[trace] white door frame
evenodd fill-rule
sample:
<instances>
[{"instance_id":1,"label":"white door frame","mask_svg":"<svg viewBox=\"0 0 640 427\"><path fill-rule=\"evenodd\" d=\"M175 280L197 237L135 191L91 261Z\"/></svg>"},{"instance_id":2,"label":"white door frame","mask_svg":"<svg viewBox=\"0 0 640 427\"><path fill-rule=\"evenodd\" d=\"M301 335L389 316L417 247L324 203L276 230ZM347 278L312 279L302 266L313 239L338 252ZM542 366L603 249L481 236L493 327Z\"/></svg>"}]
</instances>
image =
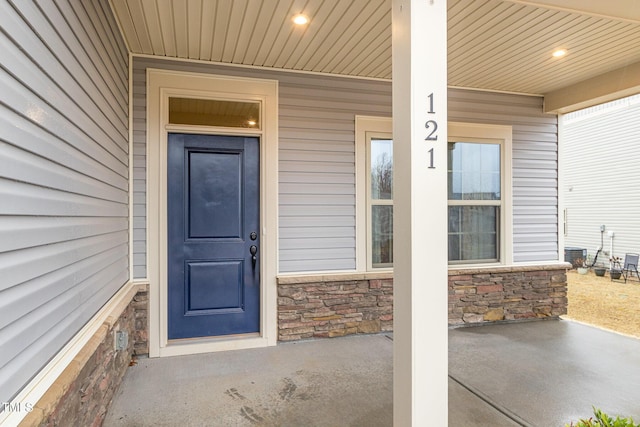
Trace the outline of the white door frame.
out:
<instances>
[{"instance_id":1,"label":"white door frame","mask_svg":"<svg viewBox=\"0 0 640 427\"><path fill-rule=\"evenodd\" d=\"M254 79L153 69L147 69L147 191L147 236L149 291L149 357L158 357L269 346L277 344L277 297L276 276L277 272L278 158L278 81ZM261 272L260 333L254 334L168 341L167 290L167 136L169 132L176 132L226 135L251 135L260 137L260 178ZM260 102L261 106L260 129L175 125L168 124L168 96Z\"/></svg>"}]
</instances>

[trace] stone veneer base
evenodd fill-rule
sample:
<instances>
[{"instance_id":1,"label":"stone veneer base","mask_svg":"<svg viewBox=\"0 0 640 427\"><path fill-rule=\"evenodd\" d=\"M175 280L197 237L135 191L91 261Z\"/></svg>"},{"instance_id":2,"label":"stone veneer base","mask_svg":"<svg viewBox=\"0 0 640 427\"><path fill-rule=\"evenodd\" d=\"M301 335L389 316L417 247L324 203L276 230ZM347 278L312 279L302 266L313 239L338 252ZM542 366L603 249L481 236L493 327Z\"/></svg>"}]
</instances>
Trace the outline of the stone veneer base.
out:
<instances>
[{"instance_id":1,"label":"stone veneer base","mask_svg":"<svg viewBox=\"0 0 640 427\"><path fill-rule=\"evenodd\" d=\"M148 286L139 286L138 290L121 313L108 317L65 369L33 407L33 409L20 423L20 427L33 426L101 426L106 412L126 370L132 361L134 355L148 354L147 331L146 321ZM114 347L114 331L127 331L129 337L127 349L117 352Z\"/></svg>"},{"instance_id":2,"label":"stone veneer base","mask_svg":"<svg viewBox=\"0 0 640 427\"><path fill-rule=\"evenodd\" d=\"M393 273L383 273L298 275L279 276L278 281L278 340L291 341L310 338L322 338L364 333L379 333L393 330ZM498 266L470 268L449 268L448 290L448 324L453 327L539 319L557 318L567 312L567 291L566 272L571 266L568 262L539 265Z\"/></svg>"},{"instance_id":3,"label":"stone veneer base","mask_svg":"<svg viewBox=\"0 0 640 427\"><path fill-rule=\"evenodd\" d=\"M566 271L572 267L566 262L546 265L523 266L465 269L450 269L448 283L449 291L448 322L450 326L460 326L489 323L556 318L567 313L567 282Z\"/></svg>"},{"instance_id":4,"label":"stone veneer base","mask_svg":"<svg viewBox=\"0 0 640 427\"><path fill-rule=\"evenodd\" d=\"M375 333L393 330L393 284L392 273L376 273L374 274L339 274L292 276L283 276L278 278L278 340L289 341L311 338L327 338L362 333Z\"/></svg>"}]
</instances>

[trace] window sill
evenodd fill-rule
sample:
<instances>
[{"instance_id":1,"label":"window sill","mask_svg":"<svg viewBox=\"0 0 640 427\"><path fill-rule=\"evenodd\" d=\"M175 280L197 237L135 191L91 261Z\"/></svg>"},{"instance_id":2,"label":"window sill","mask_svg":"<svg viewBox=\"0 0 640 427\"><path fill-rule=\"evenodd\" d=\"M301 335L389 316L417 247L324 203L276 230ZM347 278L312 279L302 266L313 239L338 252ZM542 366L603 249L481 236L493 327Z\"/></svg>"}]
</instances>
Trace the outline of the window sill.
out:
<instances>
[{"instance_id":1,"label":"window sill","mask_svg":"<svg viewBox=\"0 0 640 427\"><path fill-rule=\"evenodd\" d=\"M524 272L531 271L544 271L551 270L568 269L572 268L571 263L561 262L541 262L543 263L538 263L506 265L494 264L487 265L449 266L448 274L452 275L495 273Z\"/></svg>"},{"instance_id":2,"label":"window sill","mask_svg":"<svg viewBox=\"0 0 640 427\"><path fill-rule=\"evenodd\" d=\"M277 284L282 285L288 284L311 283L321 283L330 282L349 281L372 280L376 280L393 279L393 271L386 271L382 272L344 272L330 273L283 275L277 276Z\"/></svg>"},{"instance_id":3,"label":"window sill","mask_svg":"<svg viewBox=\"0 0 640 427\"><path fill-rule=\"evenodd\" d=\"M327 283L345 281L378 280L393 279L393 271L388 270L381 272L342 272L326 273L304 274L285 274L277 276L277 285L309 283ZM448 271L448 276L468 274L523 272L532 271L541 271L565 269L572 269L571 264L566 262L544 262L538 263L507 265L496 264L484 265L449 266Z\"/></svg>"}]
</instances>

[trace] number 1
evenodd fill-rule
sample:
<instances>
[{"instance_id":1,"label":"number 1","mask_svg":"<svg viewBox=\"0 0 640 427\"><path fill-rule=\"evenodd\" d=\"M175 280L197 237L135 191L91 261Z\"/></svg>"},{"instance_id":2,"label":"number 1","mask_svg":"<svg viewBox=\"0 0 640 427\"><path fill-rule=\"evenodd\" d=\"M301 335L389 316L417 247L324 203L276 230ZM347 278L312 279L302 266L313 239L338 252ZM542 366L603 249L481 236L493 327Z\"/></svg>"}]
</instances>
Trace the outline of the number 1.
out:
<instances>
[{"instance_id":1,"label":"number 1","mask_svg":"<svg viewBox=\"0 0 640 427\"><path fill-rule=\"evenodd\" d=\"M428 168L432 168L435 169L434 162L434 148L432 148L428 150L430 156L430 160Z\"/></svg>"}]
</instances>

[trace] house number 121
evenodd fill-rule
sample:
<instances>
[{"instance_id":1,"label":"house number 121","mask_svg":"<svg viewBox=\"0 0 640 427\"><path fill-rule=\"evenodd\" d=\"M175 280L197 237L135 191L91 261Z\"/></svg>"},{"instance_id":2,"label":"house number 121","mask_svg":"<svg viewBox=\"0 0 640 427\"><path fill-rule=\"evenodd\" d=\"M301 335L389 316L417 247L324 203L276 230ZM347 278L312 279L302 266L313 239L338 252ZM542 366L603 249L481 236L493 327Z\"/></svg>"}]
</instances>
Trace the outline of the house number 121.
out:
<instances>
[{"instance_id":1,"label":"house number 121","mask_svg":"<svg viewBox=\"0 0 640 427\"><path fill-rule=\"evenodd\" d=\"M437 141L438 137L436 133L438 128L437 121L433 120L429 120L425 122L425 127L429 132L425 140L428 141ZM429 110L426 112L429 114L435 114L434 107L434 97L433 93L428 95L429 101ZM428 149L429 157L429 164L428 168L435 169L434 162L434 148Z\"/></svg>"}]
</instances>

